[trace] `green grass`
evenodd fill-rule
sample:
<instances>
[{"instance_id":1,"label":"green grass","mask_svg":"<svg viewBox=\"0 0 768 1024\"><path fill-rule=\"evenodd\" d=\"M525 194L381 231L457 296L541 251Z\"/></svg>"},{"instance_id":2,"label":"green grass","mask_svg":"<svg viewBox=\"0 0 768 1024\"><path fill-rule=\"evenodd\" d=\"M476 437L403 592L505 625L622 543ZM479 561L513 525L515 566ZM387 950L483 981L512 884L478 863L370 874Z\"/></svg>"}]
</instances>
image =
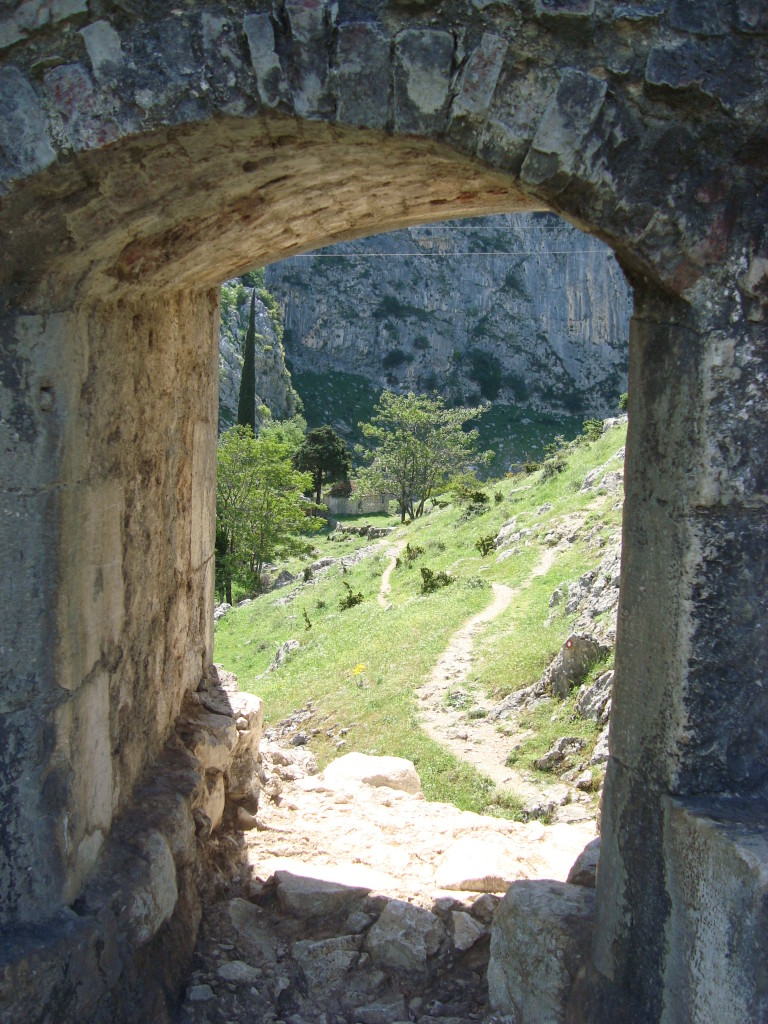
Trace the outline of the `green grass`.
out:
<instances>
[{"instance_id":1,"label":"green grass","mask_svg":"<svg viewBox=\"0 0 768 1024\"><path fill-rule=\"evenodd\" d=\"M449 801L464 809L517 816L519 808L513 800L500 796L491 781L457 759L420 730L415 690L426 680L456 629L490 602L492 581L524 588L508 610L477 637L472 682L497 698L536 680L567 634L570 623L560 605L547 627L549 597L559 583L574 579L600 561L601 550L590 551L578 542L559 556L545 576L531 578L531 571L540 561L551 519L579 509L599 523L602 512L588 510L596 496L578 491L586 471L605 462L624 442L623 430L617 428L596 442L568 451L566 470L546 481L540 473L495 482L487 488L492 500L478 516L468 516L462 505L430 506L427 515L404 527L396 517L372 516L355 518L398 528L388 541L401 539L424 548L423 554L391 573L391 610L382 609L376 598L387 559L384 547L343 574L339 563L317 576L311 586L287 587L261 597L220 619L215 632L215 660L238 675L241 687L263 696L267 721L275 724L311 699L317 714L312 726L321 730L310 743L322 766L340 753L325 730L349 727L344 751L398 755L415 762L427 799ZM478 538L494 532L512 516L533 533L515 556L499 561L495 552L483 557L474 546ZM335 542L322 533L313 537L314 555L291 559L286 566L301 578L302 567L323 554L339 558L371 542L355 536ZM543 753L552 731L545 720L554 713L552 707L535 719L537 741L519 752L524 764ZM455 582L429 595L421 595L421 566L451 574ZM276 672L265 673L279 645L288 639L298 639L301 645ZM362 603L342 612L343 581L364 597ZM609 497L605 514L610 526L618 527L620 512ZM577 725L593 741L597 731L591 722ZM294 588L298 593L288 605L278 605ZM546 501L552 504L550 512L538 512ZM492 499L497 489L503 495L500 503ZM565 732L582 735L568 724ZM305 612L312 625L306 629Z\"/></svg>"}]
</instances>

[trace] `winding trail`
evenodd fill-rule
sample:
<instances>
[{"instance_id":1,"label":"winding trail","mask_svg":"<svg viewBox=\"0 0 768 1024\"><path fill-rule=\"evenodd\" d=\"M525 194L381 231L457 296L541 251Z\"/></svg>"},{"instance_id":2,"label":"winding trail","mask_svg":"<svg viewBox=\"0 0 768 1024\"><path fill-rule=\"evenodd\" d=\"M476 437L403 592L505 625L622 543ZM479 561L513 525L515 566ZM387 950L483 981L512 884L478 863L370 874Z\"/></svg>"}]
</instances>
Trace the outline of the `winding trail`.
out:
<instances>
[{"instance_id":1,"label":"winding trail","mask_svg":"<svg viewBox=\"0 0 768 1024\"><path fill-rule=\"evenodd\" d=\"M398 557L406 545L406 540L400 540L389 549L390 561L382 575L380 587L377 599L380 606L386 608L388 605L388 596L391 590L390 583L390 577L392 572L396 566Z\"/></svg>"},{"instance_id":2,"label":"winding trail","mask_svg":"<svg viewBox=\"0 0 768 1024\"><path fill-rule=\"evenodd\" d=\"M501 731L481 713L491 711L493 704L478 686L467 682L471 672L475 637L482 628L501 616L534 578L544 575L553 565L558 552L548 547L526 582L515 589L496 583L492 584L494 598L487 607L472 617L456 632L435 666L429 680L416 691L420 702L420 718L423 729L431 738L447 748L459 759L469 763L494 781L499 788L515 794L529 808L555 806L557 819L561 821L585 820L591 816L588 803L575 789L560 781L544 787L521 770L508 767L505 762L511 750L528 733L518 732L514 738Z\"/></svg>"}]
</instances>

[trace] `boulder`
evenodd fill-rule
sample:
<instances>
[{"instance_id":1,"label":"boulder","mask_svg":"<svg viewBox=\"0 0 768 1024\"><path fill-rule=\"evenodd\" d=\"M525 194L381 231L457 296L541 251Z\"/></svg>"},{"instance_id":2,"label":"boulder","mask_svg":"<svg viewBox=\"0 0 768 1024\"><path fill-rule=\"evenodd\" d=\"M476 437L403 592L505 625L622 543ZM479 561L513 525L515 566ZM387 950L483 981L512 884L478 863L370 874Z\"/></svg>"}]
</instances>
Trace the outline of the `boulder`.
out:
<instances>
[{"instance_id":1,"label":"boulder","mask_svg":"<svg viewBox=\"0 0 768 1024\"><path fill-rule=\"evenodd\" d=\"M593 766L605 763L608 759L610 754L609 737L609 727L607 724L597 741L588 765Z\"/></svg>"},{"instance_id":2,"label":"boulder","mask_svg":"<svg viewBox=\"0 0 768 1024\"><path fill-rule=\"evenodd\" d=\"M387 756L375 756L358 753L350 753L331 762L321 774L322 780L332 788L344 788L346 784L362 784L374 787L386 787L412 794L421 793L420 779L412 762L403 758Z\"/></svg>"},{"instance_id":3,"label":"boulder","mask_svg":"<svg viewBox=\"0 0 768 1024\"><path fill-rule=\"evenodd\" d=\"M490 960L488 970L489 999L492 1010L528 1024L565 1024L565 1006L578 971L589 959L594 919L594 892L588 888L547 880L517 881L511 886L496 912L492 926Z\"/></svg>"},{"instance_id":4,"label":"boulder","mask_svg":"<svg viewBox=\"0 0 768 1024\"><path fill-rule=\"evenodd\" d=\"M569 636L558 654L545 671L542 677L546 686L554 696L563 698L568 695L575 684L581 680L592 665L607 653L607 648L603 647L594 637L588 634L573 633Z\"/></svg>"},{"instance_id":5,"label":"boulder","mask_svg":"<svg viewBox=\"0 0 768 1024\"><path fill-rule=\"evenodd\" d=\"M568 883L594 889L596 885L596 881L600 849L600 836L588 843L579 855L569 871L567 878Z\"/></svg>"},{"instance_id":6,"label":"boulder","mask_svg":"<svg viewBox=\"0 0 768 1024\"><path fill-rule=\"evenodd\" d=\"M358 1007L354 1010L354 1020L360 1024L394 1024L410 1020L403 995L393 999L377 1001L364 1006Z\"/></svg>"},{"instance_id":7,"label":"boulder","mask_svg":"<svg viewBox=\"0 0 768 1024\"><path fill-rule=\"evenodd\" d=\"M289 654L299 648L300 644L298 640L294 639L289 639L282 644L278 649L272 662L267 669L267 673L273 671L280 667L284 662Z\"/></svg>"},{"instance_id":8,"label":"boulder","mask_svg":"<svg viewBox=\"0 0 768 1024\"><path fill-rule=\"evenodd\" d=\"M401 901L393 900L387 903L378 920L370 929L366 938L365 948L376 965L384 969L398 969L414 972L422 972L426 966L428 959L438 951L445 935L443 927L438 917L430 912Z\"/></svg>"},{"instance_id":9,"label":"boulder","mask_svg":"<svg viewBox=\"0 0 768 1024\"><path fill-rule=\"evenodd\" d=\"M214 609L213 618L214 616L214 622L216 622L230 611L233 605L225 602L216 606Z\"/></svg>"},{"instance_id":10,"label":"boulder","mask_svg":"<svg viewBox=\"0 0 768 1024\"><path fill-rule=\"evenodd\" d=\"M614 676L613 670L609 670L601 675L591 686L583 689L578 698L575 705L576 712L583 718L589 719L603 724L608 721L610 712L611 698Z\"/></svg>"},{"instance_id":11,"label":"boulder","mask_svg":"<svg viewBox=\"0 0 768 1024\"><path fill-rule=\"evenodd\" d=\"M364 869L353 873L342 869L320 868L305 866L305 874L300 875L292 871L280 869L275 872L278 904L283 912L304 920L317 917L333 917L350 913L376 886L377 879L372 878L369 885L359 879L364 873Z\"/></svg>"},{"instance_id":12,"label":"boulder","mask_svg":"<svg viewBox=\"0 0 768 1024\"><path fill-rule=\"evenodd\" d=\"M453 942L456 951L463 952L470 948L481 938L487 934L488 929L468 913L461 911L453 911L451 915Z\"/></svg>"}]
</instances>

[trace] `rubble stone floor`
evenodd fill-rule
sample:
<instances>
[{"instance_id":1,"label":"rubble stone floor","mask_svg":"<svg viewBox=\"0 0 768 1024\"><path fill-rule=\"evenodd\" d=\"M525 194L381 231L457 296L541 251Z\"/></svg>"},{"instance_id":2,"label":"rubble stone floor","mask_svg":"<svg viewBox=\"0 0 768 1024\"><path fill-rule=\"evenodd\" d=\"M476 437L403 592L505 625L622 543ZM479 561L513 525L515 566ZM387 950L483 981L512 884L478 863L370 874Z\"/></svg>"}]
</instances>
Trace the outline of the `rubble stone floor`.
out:
<instances>
[{"instance_id":1,"label":"rubble stone floor","mask_svg":"<svg viewBox=\"0 0 768 1024\"><path fill-rule=\"evenodd\" d=\"M490 1020L485 979L493 911L511 880L536 877L564 880L579 853L595 834L594 823L525 824L459 811L452 805L425 802L411 764L390 758L342 757L318 776L310 751L266 742L262 745L263 791L257 818L245 814L218 838L221 883L206 905L194 962L178 1018L179 1024L279 1024L393 1024L401 1021L442 1024Z\"/></svg>"}]
</instances>

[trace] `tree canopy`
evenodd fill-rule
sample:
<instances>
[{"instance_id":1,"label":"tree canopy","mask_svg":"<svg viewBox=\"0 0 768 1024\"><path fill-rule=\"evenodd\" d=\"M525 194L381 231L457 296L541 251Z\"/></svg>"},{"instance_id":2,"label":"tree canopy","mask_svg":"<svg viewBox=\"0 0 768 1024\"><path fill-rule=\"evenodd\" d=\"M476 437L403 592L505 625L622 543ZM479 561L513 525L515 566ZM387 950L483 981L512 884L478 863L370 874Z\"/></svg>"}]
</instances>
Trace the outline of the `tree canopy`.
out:
<instances>
[{"instance_id":1,"label":"tree canopy","mask_svg":"<svg viewBox=\"0 0 768 1024\"><path fill-rule=\"evenodd\" d=\"M407 516L417 518L423 513L425 502L455 474L467 469L471 463L485 460L477 452L477 430L464 430L465 424L480 414L483 408L447 409L441 398L415 394L399 395L389 391L383 391L370 423L359 424L370 446L358 448L362 457L369 465L363 476L366 482L380 490L388 490L395 494L402 520Z\"/></svg>"},{"instance_id":2,"label":"tree canopy","mask_svg":"<svg viewBox=\"0 0 768 1024\"><path fill-rule=\"evenodd\" d=\"M217 480L217 551L216 564L217 588L231 604L233 580L252 592L260 589L263 564L277 554L303 550L308 546L300 535L315 528L314 521L307 517L307 504L303 494L312 485L309 474L298 472L292 465L289 449L274 432L268 431L255 439L250 427L238 425L222 434L218 443Z\"/></svg>"},{"instance_id":3,"label":"tree canopy","mask_svg":"<svg viewBox=\"0 0 768 1024\"><path fill-rule=\"evenodd\" d=\"M295 456L295 464L298 469L312 474L313 487L316 503L320 503L323 484L348 478L351 465L351 458L345 442L330 426L325 425L308 431L301 446Z\"/></svg>"}]
</instances>

